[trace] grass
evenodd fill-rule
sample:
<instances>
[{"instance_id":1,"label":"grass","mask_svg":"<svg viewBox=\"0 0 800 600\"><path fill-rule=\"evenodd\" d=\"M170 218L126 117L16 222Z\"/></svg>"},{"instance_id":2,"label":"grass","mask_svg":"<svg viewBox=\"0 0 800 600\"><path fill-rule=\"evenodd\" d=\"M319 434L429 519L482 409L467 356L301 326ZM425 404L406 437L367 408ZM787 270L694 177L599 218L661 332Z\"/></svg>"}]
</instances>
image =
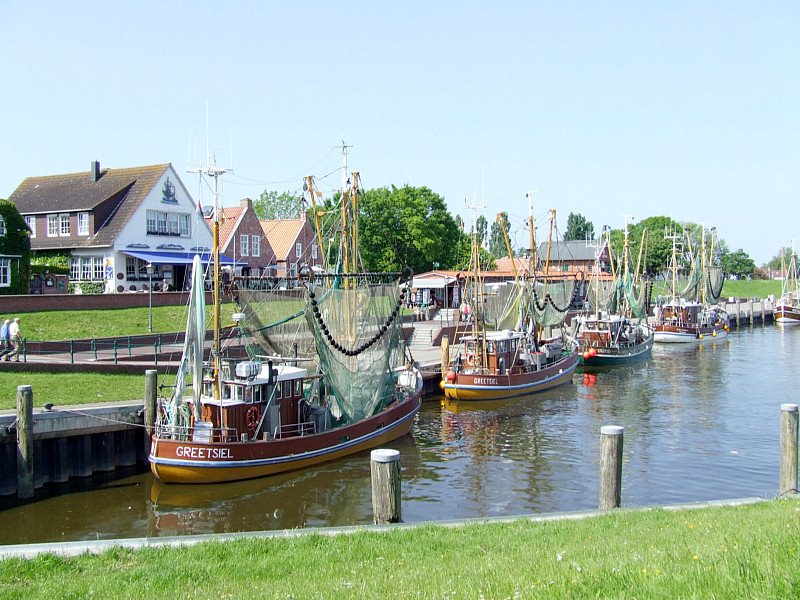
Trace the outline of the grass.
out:
<instances>
[{"instance_id":1,"label":"grass","mask_svg":"<svg viewBox=\"0 0 800 600\"><path fill-rule=\"evenodd\" d=\"M104 402L114 402L136 400L142 400L144 396L144 374L139 375L85 373L60 373L56 375L49 373L20 372L0 372L0 410L16 409L16 390L18 385L31 385L33 389L35 407L41 407L48 403L58 406ZM174 375L163 375L159 372L159 384L174 384Z\"/></svg>"},{"instance_id":2,"label":"grass","mask_svg":"<svg viewBox=\"0 0 800 600\"><path fill-rule=\"evenodd\" d=\"M721 299L726 299L730 297L763 299L772 294L777 297L781 297L782 282L774 280L740 280L738 281L726 280L723 285ZM652 296L654 300L660 295L667 298L670 294L669 289L669 282L659 280L654 282Z\"/></svg>"},{"instance_id":3,"label":"grass","mask_svg":"<svg viewBox=\"0 0 800 600\"><path fill-rule=\"evenodd\" d=\"M189 547L130 550L116 548L100 554L66 558L47 554L31 560L9 559L0 562L0 596L7 599L54 598L296 598L686 598L792 598L800 594L800 500L786 499L735 507L718 507L674 512L662 510L618 511L589 519L540 522L522 520L503 524L468 525L454 528L434 526L328 537L316 534L294 538L244 539L231 542L208 542Z\"/></svg>"}]
</instances>

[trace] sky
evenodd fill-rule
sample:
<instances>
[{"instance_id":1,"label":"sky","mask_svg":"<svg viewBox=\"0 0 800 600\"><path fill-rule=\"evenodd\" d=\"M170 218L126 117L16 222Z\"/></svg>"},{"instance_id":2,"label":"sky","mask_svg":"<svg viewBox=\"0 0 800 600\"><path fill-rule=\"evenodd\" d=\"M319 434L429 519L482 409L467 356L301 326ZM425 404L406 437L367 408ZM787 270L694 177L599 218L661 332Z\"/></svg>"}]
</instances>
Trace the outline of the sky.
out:
<instances>
[{"instance_id":1,"label":"sky","mask_svg":"<svg viewBox=\"0 0 800 600\"><path fill-rule=\"evenodd\" d=\"M800 192L800 1L460 2L169 1L64 2L3 0L0 24L0 198L7 198L25 177L86 171L94 159L110 169L171 162L192 195L208 203L209 193L186 168L206 164L212 154L218 166L234 168L223 179L222 205L229 206L267 190L300 192L304 175L314 175L326 196L341 185L341 140L349 144L348 170L359 170L364 187L426 186L444 198L451 212L471 223L474 211L492 222L499 211L508 211L514 244L527 247L528 191L534 191L533 213L541 236L545 235L548 209L556 209L558 231L564 233L569 212L584 215L599 230L605 225L621 229L625 214L637 220L661 214L714 227L732 250L743 248L760 266L800 237L797 206Z\"/></svg>"}]
</instances>

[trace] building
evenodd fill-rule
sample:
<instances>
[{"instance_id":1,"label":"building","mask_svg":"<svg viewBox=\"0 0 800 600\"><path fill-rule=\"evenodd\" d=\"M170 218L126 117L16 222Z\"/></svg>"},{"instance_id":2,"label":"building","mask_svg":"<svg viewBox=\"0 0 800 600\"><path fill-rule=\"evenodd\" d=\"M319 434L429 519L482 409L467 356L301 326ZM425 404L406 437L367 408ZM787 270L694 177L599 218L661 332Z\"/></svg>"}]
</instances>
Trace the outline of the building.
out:
<instances>
[{"instance_id":1,"label":"building","mask_svg":"<svg viewBox=\"0 0 800 600\"><path fill-rule=\"evenodd\" d=\"M546 268L549 274L553 274L557 272L590 274L596 270L596 262L599 256L600 271L606 271L610 264L610 250L607 242L602 242L599 247L591 241L579 240L572 241L560 241L551 243L548 253L548 242L541 243L538 248L538 263L537 270L542 273Z\"/></svg>"},{"instance_id":2,"label":"building","mask_svg":"<svg viewBox=\"0 0 800 600\"><path fill-rule=\"evenodd\" d=\"M276 275L280 277L296 277L303 266L317 270L323 268L323 260L322 249L318 247L314 232L303 210L299 219L264 220L260 221L263 232L276 256Z\"/></svg>"},{"instance_id":3,"label":"building","mask_svg":"<svg viewBox=\"0 0 800 600\"><path fill-rule=\"evenodd\" d=\"M219 240L220 252L234 260L237 274L258 277L273 274L276 268L276 256L269 241L265 235L260 222L252 206L252 200L248 198L243 198L239 206L220 208L220 219ZM209 228L213 227L213 218L207 218L206 222Z\"/></svg>"},{"instance_id":4,"label":"building","mask_svg":"<svg viewBox=\"0 0 800 600\"><path fill-rule=\"evenodd\" d=\"M31 230L31 250L35 252L60 251L69 253L70 280L86 286L87 290L99 287L104 292L129 292L165 287L182 288L189 279L191 262L195 254L200 254L204 263L208 264L213 241L211 233L187 190L171 164L115 169L102 169L99 162L93 161L88 172L26 178L8 199L15 204ZM223 257L222 264L234 262Z\"/></svg>"}]
</instances>

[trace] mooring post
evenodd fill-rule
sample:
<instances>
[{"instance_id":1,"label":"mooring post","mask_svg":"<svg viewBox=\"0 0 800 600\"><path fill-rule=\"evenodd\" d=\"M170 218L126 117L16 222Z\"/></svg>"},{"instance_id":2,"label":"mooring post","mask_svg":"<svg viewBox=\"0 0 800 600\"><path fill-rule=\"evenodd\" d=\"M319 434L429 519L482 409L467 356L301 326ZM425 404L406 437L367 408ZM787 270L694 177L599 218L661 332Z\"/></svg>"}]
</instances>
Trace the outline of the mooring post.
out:
<instances>
[{"instance_id":1,"label":"mooring post","mask_svg":"<svg viewBox=\"0 0 800 600\"><path fill-rule=\"evenodd\" d=\"M798 480L798 404L781 404L780 440L780 487L778 492L782 495L788 493L796 493Z\"/></svg>"},{"instance_id":2,"label":"mooring post","mask_svg":"<svg viewBox=\"0 0 800 600\"><path fill-rule=\"evenodd\" d=\"M400 454L398 450L388 449L376 449L371 452L371 477L374 524L401 522L401 491Z\"/></svg>"},{"instance_id":3,"label":"mooring post","mask_svg":"<svg viewBox=\"0 0 800 600\"><path fill-rule=\"evenodd\" d=\"M157 375L158 371L154 369L147 369L145 373L144 416L144 424L146 428L146 433L144 443L145 454L149 456L150 453L151 439L154 429L156 413L157 379Z\"/></svg>"},{"instance_id":4,"label":"mooring post","mask_svg":"<svg viewBox=\"0 0 800 600\"><path fill-rule=\"evenodd\" d=\"M17 441L17 497L23 499L32 498L34 494L34 464L33 415L33 394L31 385L19 385L17 389L17 425L16 429Z\"/></svg>"},{"instance_id":5,"label":"mooring post","mask_svg":"<svg viewBox=\"0 0 800 600\"><path fill-rule=\"evenodd\" d=\"M599 506L600 510L608 510L621 507L622 470L623 444L623 434L624 428L620 426L603 426L601 428Z\"/></svg>"}]
</instances>

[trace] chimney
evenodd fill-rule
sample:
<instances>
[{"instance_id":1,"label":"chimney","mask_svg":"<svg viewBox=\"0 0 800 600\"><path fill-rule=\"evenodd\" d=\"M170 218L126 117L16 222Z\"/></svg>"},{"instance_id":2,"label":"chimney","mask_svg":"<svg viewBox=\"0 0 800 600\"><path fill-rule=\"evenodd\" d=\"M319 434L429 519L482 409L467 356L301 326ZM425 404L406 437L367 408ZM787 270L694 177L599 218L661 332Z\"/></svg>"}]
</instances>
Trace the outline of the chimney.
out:
<instances>
[{"instance_id":1,"label":"chimney","mask_svg":"<svg viewBox=\"0 0 800 600\"><path fill-rule=\"evenodd\" d=\"M243 208L247 209L251 209L252 207L252 200L249 198L242 198L240 202L240 206Z\"/></svg>"},{"instance_id":2,"label":"chimney","mask_svg":"<svg viewBox=\"0 0 800 600\"><path fill-rule=\"evenodd\" d=\"M90 171L91 181L95 182L100 179L100 165L99 161L92 161Z\"/></svg>"}]
</instances>

